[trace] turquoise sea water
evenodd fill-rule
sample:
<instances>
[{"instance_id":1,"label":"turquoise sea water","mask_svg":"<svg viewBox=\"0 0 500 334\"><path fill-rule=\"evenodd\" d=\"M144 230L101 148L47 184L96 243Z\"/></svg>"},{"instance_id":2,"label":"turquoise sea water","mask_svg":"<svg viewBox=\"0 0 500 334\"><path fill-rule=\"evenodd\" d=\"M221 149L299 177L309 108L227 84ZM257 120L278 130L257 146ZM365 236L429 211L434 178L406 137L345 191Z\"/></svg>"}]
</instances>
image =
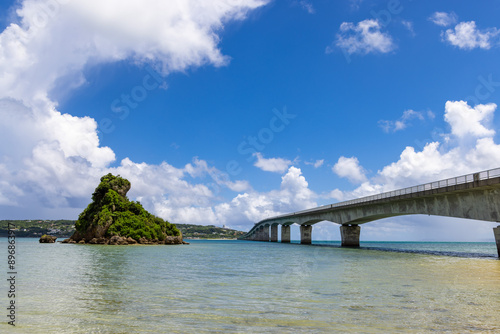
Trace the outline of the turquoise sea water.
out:
<instances>
[{"instance_id":1,"label":"turquoise sea water","mask_svg":"<svg viewBox=\"0 0 500 334\"><path fill-rule=\"evenodd\" d=\"M431 333L439 332L460 333L478 332L487 333L500 332L500 262L496 257L496 246L492 243L362 243L362 249L347 249L335 247L338 243L330 242L328 247L242 241L192 241L190 245L170 246L118 246L41 244L35 239L17 239L16 328L6 325L7 287L7 244L4 238L0 240L1 270L0 299L3 311L0 332L15 333L309 333Z\"/></svg>"}]
</instances>

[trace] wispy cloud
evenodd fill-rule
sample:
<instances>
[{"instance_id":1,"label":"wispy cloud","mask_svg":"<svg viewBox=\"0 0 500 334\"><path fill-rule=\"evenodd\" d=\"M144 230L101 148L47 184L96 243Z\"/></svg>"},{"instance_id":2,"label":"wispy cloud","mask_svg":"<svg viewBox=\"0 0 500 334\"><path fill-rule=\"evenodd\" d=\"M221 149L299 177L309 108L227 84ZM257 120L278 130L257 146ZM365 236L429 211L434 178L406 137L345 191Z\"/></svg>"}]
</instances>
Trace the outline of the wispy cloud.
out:
<instances>
[{"instance_id":1,"label":"wispy cloud","mask_svg":"<svg viewBox=\"0 0 500 334\"><path fill-rule=\"evenodd\" d=\"M317 160L313 162L312 162L305 161L306 166L307 165L311 165L315 167L313 168L318 168L322 166L324 163L324 159L320 159L322 160Z\"/></svg>"},{"instance_id":2,"label":"wispy cloud","mask_svg":"<svg viewBox=\"0 0 500 334\"><path fill-rule=\"evenodd\" d=\"M425 120L425 114L430 119L434 119L434 115L431 110L425 113L416 111L410 109L404 111L402 116L397 120L393 121L389 120L381 120L377 123L386 133L399 131L404 129L411 125L411 120L416 119L421 121Z\"/></svg>"},{"instance_id":3,"label":"wispy cloud","mask_svg":"<svg viewBox=\"0 0 500 334\"><path fill-rule=\"evenodd\" d=\"M298 1L294 1L293 5L294 4L299 6L310 14L314 14L315 12L315 10L313 4L312 5L311 1L305 0L300 0Z\"/></svg>"},{"instance_id":4,"label":"wispy cloud","mask_svg":"<svg viewBox=\"0 0 500 334\"><path fill-rule=\"evenodd\" d=\"M359 9L361 4L364 1L362 0L349 0L350 6L352 11L353 10L357 10Z\"/></svg>"},{"instance_id":5,"label":"wispy cloud","mask_svg":"<svg viewBox=\"0 0 500 334\"><path fill-rule=\"evenodd\" d=\"M410 33L413 38L416 34L415 34L413 22L406 20L402 20L401 23Z\"/></svg>"},{"instance_id":6,"label":"wispy cloud","mask_svg":"<svg viewBox=\"0 0 500 334\"><path fill-rule=\"evenodd\" d=\"M456 23L458 18L456 14L452 12L451 13L441 12L434 12L429 18L429 20L436 24L440 26L445 27L452 25Z\"/></svg>"}]
</instances>

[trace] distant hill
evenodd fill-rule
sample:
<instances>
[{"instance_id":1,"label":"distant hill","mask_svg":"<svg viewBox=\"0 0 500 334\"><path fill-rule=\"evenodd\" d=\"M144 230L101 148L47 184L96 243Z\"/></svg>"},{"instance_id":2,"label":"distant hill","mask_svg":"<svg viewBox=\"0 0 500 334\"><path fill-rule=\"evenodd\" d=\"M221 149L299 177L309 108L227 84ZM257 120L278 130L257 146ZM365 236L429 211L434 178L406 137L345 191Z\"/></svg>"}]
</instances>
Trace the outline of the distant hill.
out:
<instances>
[{"instance_id":1,"label":"distant hill","mask_svg":"<svg viewBox=\"0 0 500 334\"><path fill-rule=\"evenodd\" d=\"M53 235L59 238L65 238L71 236L75 230L75 220L49 220L36 219L32 220L0 220L0 237L7 237L8 223L10 222L16 226L15 237L40 237L45 234ZM212 225L206 226L187 224L175 224L182 233L184 238L215 239L235 239L245 234L245 232L224 228L217 227Z\"/></svg>"},{"instance_id":2,"label":"distant hill","mask_svg":"<svg viewBox=\"0 0 500 334\"><path fill-rule=\"evenodd\" d=\"M15 225L15 237L40 237L45 234L55 236L59 238L68 237L75 232L75 220L52 220L35 219L31 220L0 220L0 237L7 237L8 225L9 222Z\"/></svg>"},{"instance_id":3,"label":"distant hill","mask_svg":"<svg viewBox=\"0 0 500 334\"><path fill-rule=\"evenodd\" d=\"M187 224L176 224L177 228L182 232L184 238L197 239L235 239L245 234L246 232L239 231L231 229L217 227L212 225L206 226Z\"/></svg>"}]
</instances>

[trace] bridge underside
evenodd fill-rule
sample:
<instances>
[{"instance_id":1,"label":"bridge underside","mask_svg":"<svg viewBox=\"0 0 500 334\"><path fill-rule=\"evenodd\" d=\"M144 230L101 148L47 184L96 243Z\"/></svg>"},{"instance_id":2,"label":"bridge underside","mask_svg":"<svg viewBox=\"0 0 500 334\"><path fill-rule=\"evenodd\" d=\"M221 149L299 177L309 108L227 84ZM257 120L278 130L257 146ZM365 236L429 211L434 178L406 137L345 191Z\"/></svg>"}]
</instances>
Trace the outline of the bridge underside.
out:
<instances>
[{"instance_id":1,"label":"bridge underside","mask_svg":"<svg viewBox=\"0 0 500 334\"><path fill-rule=\"evenodd\" d=\"M322 221L329 221L340 225L342 247L359 247L360 225L369 222L385 218L404 215L420 214L461 218L498 222L500 221L500 187L482 187L475 189L467 189L463 191L448 192L429 194L413 194L407 198L389 199L380 200L331 209L327 208L323 211L305 212L269 219L258 223L243 239L252 240L269 241L269 227L271 227L271 241L277 241L277 225L282 225L281 236L281 242L290 242L290 225L295 224L300 225L301 244L310 244L312 239L312 225ZM500 258L500 226L493 229Z\"/></svg>"}]
</instances>

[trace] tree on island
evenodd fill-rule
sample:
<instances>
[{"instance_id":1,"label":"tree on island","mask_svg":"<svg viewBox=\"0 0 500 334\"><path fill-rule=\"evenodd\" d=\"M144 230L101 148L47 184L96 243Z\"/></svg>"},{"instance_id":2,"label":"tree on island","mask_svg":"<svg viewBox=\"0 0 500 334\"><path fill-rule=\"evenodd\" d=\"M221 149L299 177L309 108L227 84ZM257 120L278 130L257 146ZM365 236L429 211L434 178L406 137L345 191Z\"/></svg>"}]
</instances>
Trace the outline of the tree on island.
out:
<instances>
[{"instance_id":1,"label":"tree on island","mask_svg":"<svg viewBox=\"0 0 500 334\"><path fill-rule=\"evenodd\" d=\"M76 231L70 238L63 241L65 243L117 244L183 244L182 235L175 225L168 222L147 212L139 202L131 201L125 195L131 189L131 182L119 176L115 176L110 173L101 178L100 183L92 195L92 201L80 215L75 225Z\"/></svg>"}]
</instances>

